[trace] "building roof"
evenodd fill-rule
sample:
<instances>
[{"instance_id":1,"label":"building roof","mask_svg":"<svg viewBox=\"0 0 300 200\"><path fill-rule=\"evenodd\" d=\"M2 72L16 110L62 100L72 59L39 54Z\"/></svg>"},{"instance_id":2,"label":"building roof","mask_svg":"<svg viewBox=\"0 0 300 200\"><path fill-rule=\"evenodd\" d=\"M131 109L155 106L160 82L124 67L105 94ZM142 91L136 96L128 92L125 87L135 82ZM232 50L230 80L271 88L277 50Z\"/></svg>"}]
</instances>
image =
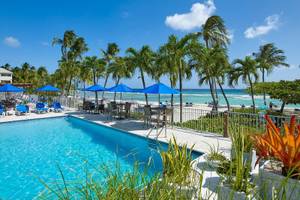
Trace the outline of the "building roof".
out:
<instances>
[{"instance_id":1,"label":"building roof","mask_svg":"<svg viewBox=\"0 0 300 200\"><path fill-rule=\"evenodd\" d=\"M0 67L0 73L7 73L12 74L12 72L4 68Z\"/></svg>"}]
</instances>

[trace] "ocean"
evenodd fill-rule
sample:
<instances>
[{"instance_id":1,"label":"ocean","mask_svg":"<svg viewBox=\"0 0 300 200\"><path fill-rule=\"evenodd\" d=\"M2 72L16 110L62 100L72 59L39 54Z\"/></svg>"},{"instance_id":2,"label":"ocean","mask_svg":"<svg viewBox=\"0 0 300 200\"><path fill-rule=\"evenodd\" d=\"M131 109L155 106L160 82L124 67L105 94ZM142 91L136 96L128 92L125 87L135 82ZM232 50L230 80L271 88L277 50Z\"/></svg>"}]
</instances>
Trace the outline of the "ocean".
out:
<instances>
[{"instance_id":1,"label":"ocean","mask_svg":"<svg viewBox=\"0 0 300 200\"><path fill-rule=\"evenodd\" d=\"M196 104L207 104L212 101L209 89L183 89L183 99L184 105L186 102ZM247 106L251 106L252 104L251 96L242 89L224 89L231 106L239 106L243 105ZM145 97L144 94L136 93L123 93L121 99L127 101L139 101L137 102L145 101ZM256 106L260 107L263 106L263 95L256 95L255 100ZM160 95L160 102L171 102L171 95ZM149 94L148 97L149 102L156 103L158 102L158 95ZM220 90L217 90L220 105L227 105ZM281 106L281 101L274 99L270 99L267 95L267 100L268 106L270 102L271 102L279 107ZM113 93L105 92L104 97L108 99L113 99ZM90 92L86 92L87 98L94 98L94 93ZM179 95L174 95L174 100L175 104L179 104ZM300 105L291 105L293 104L285 106L292 108L299 108ZM99 100L102 96L102 92L98 92ZM117 99L120 99L120 94L117 94Z\"/></svg>"}]
</instances>

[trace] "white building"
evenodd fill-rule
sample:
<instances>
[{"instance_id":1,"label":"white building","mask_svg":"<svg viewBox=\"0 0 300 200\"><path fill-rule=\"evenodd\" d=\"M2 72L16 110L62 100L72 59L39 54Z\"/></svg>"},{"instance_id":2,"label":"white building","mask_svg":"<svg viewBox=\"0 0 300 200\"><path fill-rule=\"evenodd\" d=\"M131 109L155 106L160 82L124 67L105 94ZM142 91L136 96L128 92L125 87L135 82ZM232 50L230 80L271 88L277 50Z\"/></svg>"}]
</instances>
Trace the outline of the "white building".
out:
<instances>
[{"instance_id":1,"label":"white building","mask_svg":"<svg viewBox=\"0 0 300 200\"><path fill-rule=\"evenodd\" d=\"M3 68L0 68L0 83L12 83L12 77L13 73L10 71Z\"/></svg>"}]
</instances>

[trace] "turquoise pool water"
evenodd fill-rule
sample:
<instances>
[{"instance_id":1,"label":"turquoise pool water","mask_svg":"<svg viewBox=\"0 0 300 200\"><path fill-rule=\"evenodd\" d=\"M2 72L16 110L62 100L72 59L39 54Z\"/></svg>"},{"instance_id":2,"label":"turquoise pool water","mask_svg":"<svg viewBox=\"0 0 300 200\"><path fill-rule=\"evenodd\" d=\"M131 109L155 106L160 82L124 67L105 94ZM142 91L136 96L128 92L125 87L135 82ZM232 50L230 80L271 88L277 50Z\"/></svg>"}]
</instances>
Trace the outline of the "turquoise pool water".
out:
<instances>
[{"instance_id":1,"label":"turquoise pool water","mask_svg":"<svg viewBox=\"0 0 300 200\"><path fill-rule=\"evenodd\" d=\"M118 163L122 172L127 172L133 169L134 164L137 160L141 165L141 171L151 157L153 161L149 171L149 175L162 170L161 160L159 155L155 146L161 146L166 149L167 144L156 144L153 140L149 140L132 134L96 124L72 117L57 118L25 121L0 124L0 199L31 199L37 196L44 188L43 184L39 181L39 177L47 182L52 182L61 178L57 166L59 165L68 181L78 180L78 177L84 177L86 167L92 173L96 166L106 166L112 170L116 170L116 162ZM196 157L201 154L195 151L192 156ZM88 160L88 164L83 163Z\"/></svg>"}]
</instances>

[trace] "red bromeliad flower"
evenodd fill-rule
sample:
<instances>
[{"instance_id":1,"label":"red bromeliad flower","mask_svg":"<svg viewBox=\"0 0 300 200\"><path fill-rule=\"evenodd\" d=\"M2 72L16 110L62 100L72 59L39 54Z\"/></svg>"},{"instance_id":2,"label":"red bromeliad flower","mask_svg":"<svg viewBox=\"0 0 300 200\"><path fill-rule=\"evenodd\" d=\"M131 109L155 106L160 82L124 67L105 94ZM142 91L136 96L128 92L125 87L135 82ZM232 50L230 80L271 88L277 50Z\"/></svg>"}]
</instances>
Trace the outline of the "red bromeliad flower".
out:
<instances>
[{"instance_id":1,"label":"red bromeliad flower","mask_svg":"<svg viewBox=\"0 0 300 200\"><path fill-rule=\"evenodd\" d=\"M256 164L258 163L260 159L264 158L268 158L272 157L282 162L285 169L290 170L294 170L300 173L300 125L296 125L296 120L295 116L291 116L290 124L286 123L284 125L284 134L281 134L279 129L270 118L270 117L266 115L265 118L267 121L266 132L263 134L259 134L252 136L253 141L257 151L258 157Z\"/></svg>"}]
</instances>

